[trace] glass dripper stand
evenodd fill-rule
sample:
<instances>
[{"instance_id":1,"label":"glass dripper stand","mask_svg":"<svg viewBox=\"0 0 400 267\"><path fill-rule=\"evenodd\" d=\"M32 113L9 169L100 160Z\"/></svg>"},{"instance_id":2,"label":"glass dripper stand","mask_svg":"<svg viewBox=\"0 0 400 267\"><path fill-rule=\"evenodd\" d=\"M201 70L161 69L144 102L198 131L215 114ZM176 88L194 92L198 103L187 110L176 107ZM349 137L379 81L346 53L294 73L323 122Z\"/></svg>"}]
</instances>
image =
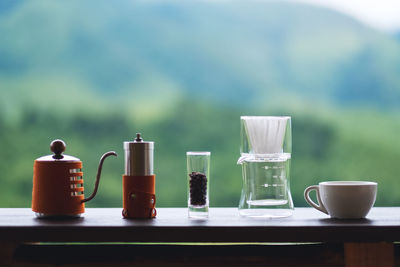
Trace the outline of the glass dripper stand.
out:
<instances>
[{"instance_id":1,"label":"glass dripper stand","mask_svg":"<svg viewBox=\"0 0 400 267\"><path fill-rule=\"evenodd\" d=\"M293 203L290 191L290 170L291 148L291 118L286 116L284 117L262 116L241 116L241 156L238 161L238 164L242 165L242 171L243 185L239 207L239 212L241 216L266 218L273 218L286 217L292 215L293 211Z\"/></svg>"}]
</instances>

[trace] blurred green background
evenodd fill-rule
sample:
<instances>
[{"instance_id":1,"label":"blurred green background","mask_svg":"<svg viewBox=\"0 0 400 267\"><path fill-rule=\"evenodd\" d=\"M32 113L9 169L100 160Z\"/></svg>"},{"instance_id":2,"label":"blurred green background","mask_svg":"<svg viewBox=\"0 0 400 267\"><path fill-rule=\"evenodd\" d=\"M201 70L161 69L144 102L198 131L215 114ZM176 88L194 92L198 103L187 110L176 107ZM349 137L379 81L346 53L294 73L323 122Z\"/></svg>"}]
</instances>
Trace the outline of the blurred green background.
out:
<instances>
[{"instance_id":1,"label":"blurred green background","mask_svg":"<svg viewBox=\"0 0 400 267\"><path fill-rule=\"evenodd\" d=\"M31 200L33 163L36 158L50 153L49 143L59 137L67 143L67 153L83 160L86 194L92 191L99 158L106 151L115 150L120 156L106 160L98 195L87 207L122 207L123 141L132 140L137 132L141 132L145 140L155 141L155 162L157 207L186 207L186 150L211 150L210 206L237 206L242 185L241 170L236 163L239 156L240 133L239 120L240 115L292 115L293 143L291 186L295 206L307 206L302 195L306 186L327 180L371 180L379 182L376 206L396 206L400 204L400 140L400 35L374 29L348 16L329 9L293 2L247 1L167 1L6 1L0 3L0 207L29 207Z\"/></svg>"}]
</instances>

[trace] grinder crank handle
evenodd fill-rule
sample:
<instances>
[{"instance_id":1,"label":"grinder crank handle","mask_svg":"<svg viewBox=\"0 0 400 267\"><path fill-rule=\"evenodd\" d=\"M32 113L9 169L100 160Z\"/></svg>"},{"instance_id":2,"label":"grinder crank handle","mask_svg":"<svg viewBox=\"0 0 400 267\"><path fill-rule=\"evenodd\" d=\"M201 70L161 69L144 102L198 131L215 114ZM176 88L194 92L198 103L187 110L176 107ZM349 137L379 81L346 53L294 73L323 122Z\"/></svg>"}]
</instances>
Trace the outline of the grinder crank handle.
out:
<instances>
[{"instance_id":1,"label":"grinder crank handle","mask_svg":"<svg viewBox=\"0 0 400 267\"><path fill-rule=\"evenodd\" d=\"M109 156L114 155L112 156L117 156L117 153L113 151L109 151L111 152L108 152L103 155L102 156L99 163L98 170L96 178L94 191L92 193L89 197L82 200L81 199L81 203L84 203L89 201L94 198L97 193L100 179L102 168L103 163L105 159Z\"/></svg>"}]
</instances>

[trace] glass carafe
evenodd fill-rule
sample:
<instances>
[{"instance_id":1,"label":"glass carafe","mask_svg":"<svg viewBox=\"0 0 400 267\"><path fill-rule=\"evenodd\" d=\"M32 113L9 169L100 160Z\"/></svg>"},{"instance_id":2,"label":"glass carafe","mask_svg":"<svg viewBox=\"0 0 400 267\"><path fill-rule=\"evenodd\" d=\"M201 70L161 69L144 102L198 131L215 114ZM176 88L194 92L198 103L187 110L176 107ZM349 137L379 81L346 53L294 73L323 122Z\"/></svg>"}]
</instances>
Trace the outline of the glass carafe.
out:
<instances>
[{"instance_id":1,"label":"glass carafe","mask_svg":"<svg viewBox=\"0 0 400 267\"><path fill-rule=\"evenodd\" d=\"M291 216L293 212L293 203L290 191L290 171L291 149L291 118L286 116L284 117L260 116L241 116L241 156L238 161L242 166L243 187L239 207L239 212L241 216L275 218Z\"/></svg>"}]
</instances>

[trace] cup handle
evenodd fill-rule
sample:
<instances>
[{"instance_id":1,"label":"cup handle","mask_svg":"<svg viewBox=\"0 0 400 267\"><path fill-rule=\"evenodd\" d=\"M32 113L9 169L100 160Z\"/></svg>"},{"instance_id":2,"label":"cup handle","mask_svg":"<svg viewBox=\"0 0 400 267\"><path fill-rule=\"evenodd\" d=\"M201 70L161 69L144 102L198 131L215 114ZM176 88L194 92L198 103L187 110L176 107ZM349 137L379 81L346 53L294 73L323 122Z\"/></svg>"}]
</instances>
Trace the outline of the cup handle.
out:
<instances>
[{"instance_id":1,"label":"cup handle","mask_svg":"<svg viewBox=\"0 0 400 267\"><path fill-rule=\"evenodd\" d=\"M312 185L314 186L310 186L305 189L304 194L305 199L308 203L310 205L316 209L328 215L329 215L320 198L319 186L317 185ZM316 192L317 200L318 204L317 204L313 201L311 199L309 195L311 191L312 191L315 190Z\"/></svg>"}]
</instances>

